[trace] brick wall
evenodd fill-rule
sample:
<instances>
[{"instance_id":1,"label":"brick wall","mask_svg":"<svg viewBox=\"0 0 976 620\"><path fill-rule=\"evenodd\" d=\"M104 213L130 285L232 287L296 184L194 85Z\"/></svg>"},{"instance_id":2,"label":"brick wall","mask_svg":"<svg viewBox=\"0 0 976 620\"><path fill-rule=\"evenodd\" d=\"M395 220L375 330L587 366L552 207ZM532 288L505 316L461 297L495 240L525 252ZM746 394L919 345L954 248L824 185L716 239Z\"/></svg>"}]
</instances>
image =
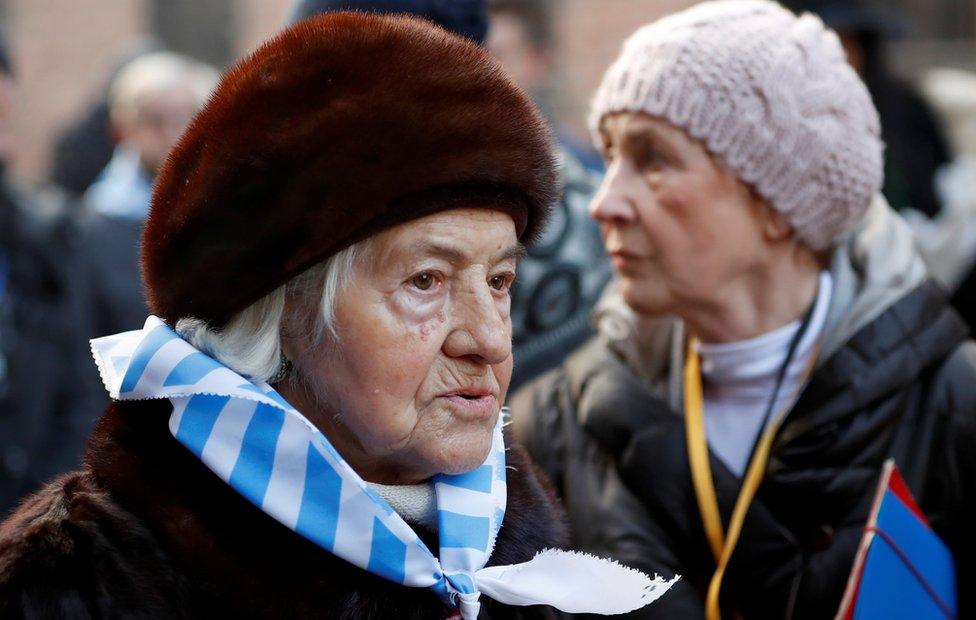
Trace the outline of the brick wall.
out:
<instances>
[{"instance_id":1,"label":"brick wall","mask_svg":"<svg viewBox=\"0 0 976 620\"><path fill-rule=\"evenodd\" d=\"M40 180L48 173L50 143L62 128L82 112L101 89L118 57L152 30L152 0L0 0L0 15L17 68L19 88L16 123L21 150L12 170L27 179ZM692 5L695 0L556 0L557 73L551 105L555 117L566 129L585 139L585 117L588 100L605 69L616 55L623 39L641 25L664 14ZM232 11L233 34L230 56L239 56L249 51L281 27L294 0L225 0ZM899 52L895 58L907 57L903 64L914 74L919 57L933 63L952 64L955 58L976 56L955 50L972 51L972 39L947 43L935 40L930 54ZM913 0L905 3L913 22L922 30L928 27L917 11L933 0ZM974 12L976 0L936 0L965 7L966 21ZM938 33L918 32L929 40Z\"/></svg>"},{"instance_id":2,"label":"brick wall","mask_svg":"<svg viewBox=\"0 0 976 620\"><path fill-rule=\"evenodd\" d=\"M131 0L7 0L4 27L15 65L17 86L15 120L19 151L13 165L13 173L32 179L40 178L47 172L49 143L59 130L79 114L104 85L117 58L144 36L144 15L142 2Z\"/></svg>"},{"instance_id":3,"label":"brick wall","mask_svg":"<svg viewBox=\"0 0 976 620\"><path fill-rule=\"evenodd\" d=\"M12 170L15 175L33 181L42 180L48 174L51 143L63 128L85 111L92 100L99 95L118 59L151 33L151 8L147 0L5 0L2 25L16 66L17 88L15 122L19 148ZM292 0L230 0L235 16L234 54L241 54L251 49L282 26Z\"/></svg>"},{"instance_id":4,"label":"brick wall","mask_svg":"<svg viewBox=\"0 0 976 620\"><path fill-rule=\"evenodd\" d=\"M556 64L557 76L556 95L551 103L554 115L564 128L586 140L585 119L589 98L598 85L603 73L618 53L623 40L640 26L668 13L691 6L696 0L559 0L555 3L558 8L556 31L558 44Z\"/></svg>"}]
</instances>

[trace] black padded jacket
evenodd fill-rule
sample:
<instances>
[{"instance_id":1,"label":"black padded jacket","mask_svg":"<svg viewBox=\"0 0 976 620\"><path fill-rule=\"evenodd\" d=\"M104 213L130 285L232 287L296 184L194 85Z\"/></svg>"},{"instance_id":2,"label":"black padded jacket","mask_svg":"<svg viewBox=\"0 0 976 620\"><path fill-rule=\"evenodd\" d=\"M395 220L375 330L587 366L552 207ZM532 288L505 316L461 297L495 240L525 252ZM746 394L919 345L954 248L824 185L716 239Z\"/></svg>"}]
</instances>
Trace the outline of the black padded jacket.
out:
<instances>
[{"instance_id":1,"label":"black padded jacket","mask_svg":"<svg viewBox=\"0 0 976 620\"><path fill-rule=\"evenodd\" d=\"M720 598L725 618L739 612L744 618L829 618L836 614L884 460L893 456L931 524L953 551L957 565L961 617L976 617L976 594L966 586L976 581L976 344L967 339L966 328L936 285L926 280L882 312L821 363L776 436L765 479L750 510L724 580ZM706 540L691 481L682 418L598 337L570 357L562 367L526 387L511 402L517 435L558 488L567 508L576 547L612 556L627 564L664 575L682 574L682 581L646 612L647 617L703 618L703 600L715 563ZM713 454L710 459L724 525L728 523L740 482Z\"/></svg>"}]
</instances>

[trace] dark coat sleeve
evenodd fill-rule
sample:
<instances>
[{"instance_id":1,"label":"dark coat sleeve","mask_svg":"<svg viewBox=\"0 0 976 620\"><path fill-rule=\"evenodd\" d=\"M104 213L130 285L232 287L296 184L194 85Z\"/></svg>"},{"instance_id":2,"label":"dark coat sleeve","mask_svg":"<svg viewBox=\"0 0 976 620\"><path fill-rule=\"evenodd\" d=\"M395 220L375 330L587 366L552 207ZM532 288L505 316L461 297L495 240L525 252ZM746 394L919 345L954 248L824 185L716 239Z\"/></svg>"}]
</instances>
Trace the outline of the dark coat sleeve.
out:
<instances>
[{"instance_id":1,"label":"dark coat sleeve","mask_svg":"<svg viewBox=\"0 0 976 620\"><path fill-rule=\"evenodd\" d=\"M63 618L70 619L136 617L178 618L186 616L181 603L183 589L168 560L149 532L96 485L90 476L82 471L67 474L24 501L0 527L0 618Z\"/></svg>"},{"instance_id":2,"label":"dark coat sleeve","mask_svg":"<svg viewBox=\"0 0 976 620\"><path fill-rule=\"evenodd\" d=\"M944 413L944 435L936 440L944 449L933 451L934 463L928 474L927 489L922 506L930 518L933 527L951 549L956 564L960 618L976 617L976 592L968 585L976 583L976 477L976 392L973 388L973 380L976 375L976 343L969 340L953 353L940 371L940 385L936 387L937 400L930 406Z\"/></svg>"},{"instance_id":3,"label":"dark coat sleeve","mask_svg":"<svg viewBox=\"0 0 976 620\"><path fill-rule=\"evenodd\" d=\"M605 485L600 498L599 514L595 516L590 529L602 530L600 538L594 545L596 553L613 558L623 564L638 569L651 576L659 575L668 579L678 574L683 576L664 596L652 604L620 618L646 619L669 618L691 619L705 618L703 602L682 562L681 556L669 534L661 526L661 519L654 515L623 485L615 474L611 473L604 480Z\"/></svg>"},{"instance_id":4,"label":"dark coat sleeve","mask_svg":"<svg viewBox=\"0 0 976 620\"><path fill-rule=\"evenodd\" d=\"M0 291L0 366L7 366L0 370L0 517L4 516L22 497L62 473L78 467L84 444L99 411L98 379L90 357L82 290L85 286L79 277L75 219L69 206L56 191L28 191L2 186L0 190L0 262L8 261L7 292Z\"/></svg>"},{"instance_id":5,"label":"dark coat sleeve","mask_svg":"<svg viewBox=\"0 0 976 620\"><path fill-rule=\"evenodd\" d=\"M968 585L976 583L976 418L975 412L970 411L970 415L957 418L950 427L949 434L953 444L948 451L951 460L947 465L956 487L960 491L956 510L952 512L945 536L951 549L955 551L954 556L956 563L960 618L976 617L976 592Z\"/></svg>"}]
</instances>

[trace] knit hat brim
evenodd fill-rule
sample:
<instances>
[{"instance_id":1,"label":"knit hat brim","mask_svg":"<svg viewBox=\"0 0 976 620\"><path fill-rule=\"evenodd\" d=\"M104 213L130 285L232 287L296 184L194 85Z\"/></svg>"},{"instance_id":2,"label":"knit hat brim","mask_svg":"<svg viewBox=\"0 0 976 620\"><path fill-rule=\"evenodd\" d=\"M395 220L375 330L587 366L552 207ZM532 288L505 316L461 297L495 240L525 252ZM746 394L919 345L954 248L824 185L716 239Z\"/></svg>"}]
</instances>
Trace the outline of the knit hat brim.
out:
<instances>
[{"instance_id":1,"label":"knit hat brim","mask_svg":"<svg viewBox=\"0 0 976 620\"><path fill-rule=\"evenodd\" d=\"M660 19L639 29L625 43L620 55L605 74L592 102L589 125L597 144L603 117L616 112L637 112L659 118L686 132L787 219L800 240L814 250L828 250L860 221L882 184L883 164L879 117L865 86L847 62L837 36L812 14L797 16L770 0L712 0Z\"/></svg>"}]
</instances>

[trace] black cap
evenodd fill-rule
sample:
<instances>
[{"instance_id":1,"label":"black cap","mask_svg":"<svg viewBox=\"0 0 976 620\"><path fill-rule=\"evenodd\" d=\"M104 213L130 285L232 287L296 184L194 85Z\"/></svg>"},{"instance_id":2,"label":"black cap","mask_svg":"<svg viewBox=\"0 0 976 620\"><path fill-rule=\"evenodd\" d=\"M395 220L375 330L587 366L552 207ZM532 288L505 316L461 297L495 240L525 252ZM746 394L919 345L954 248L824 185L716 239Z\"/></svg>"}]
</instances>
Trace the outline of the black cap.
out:
<instances>
[{"instance_id":1,"label":"black cap","mask_svg":"<svg viewBox=\"0 0 976 620\"><path fill-rule=\"evenodd\" d=\"M818 15L828 27L841 32L862 32L893 36L904 35L908 27L902 14L891 8L882 5L872 0L784 0L783 4L797 13L810 12Z\"/></svg>"},{"instance_id":2,"label":"black cap","mask_svg":"<svg viewBox=\"0 0 976 620\"><path fill-rule=\"evenodd\" d=\"M407 14L427 19L449 31L471 39L479 44L483 44L488 31L488 13L486 0L297 0L288 22L294 23L321 13L341 11L354 11L393 14Z\"/></svg>"}]
</instances>

